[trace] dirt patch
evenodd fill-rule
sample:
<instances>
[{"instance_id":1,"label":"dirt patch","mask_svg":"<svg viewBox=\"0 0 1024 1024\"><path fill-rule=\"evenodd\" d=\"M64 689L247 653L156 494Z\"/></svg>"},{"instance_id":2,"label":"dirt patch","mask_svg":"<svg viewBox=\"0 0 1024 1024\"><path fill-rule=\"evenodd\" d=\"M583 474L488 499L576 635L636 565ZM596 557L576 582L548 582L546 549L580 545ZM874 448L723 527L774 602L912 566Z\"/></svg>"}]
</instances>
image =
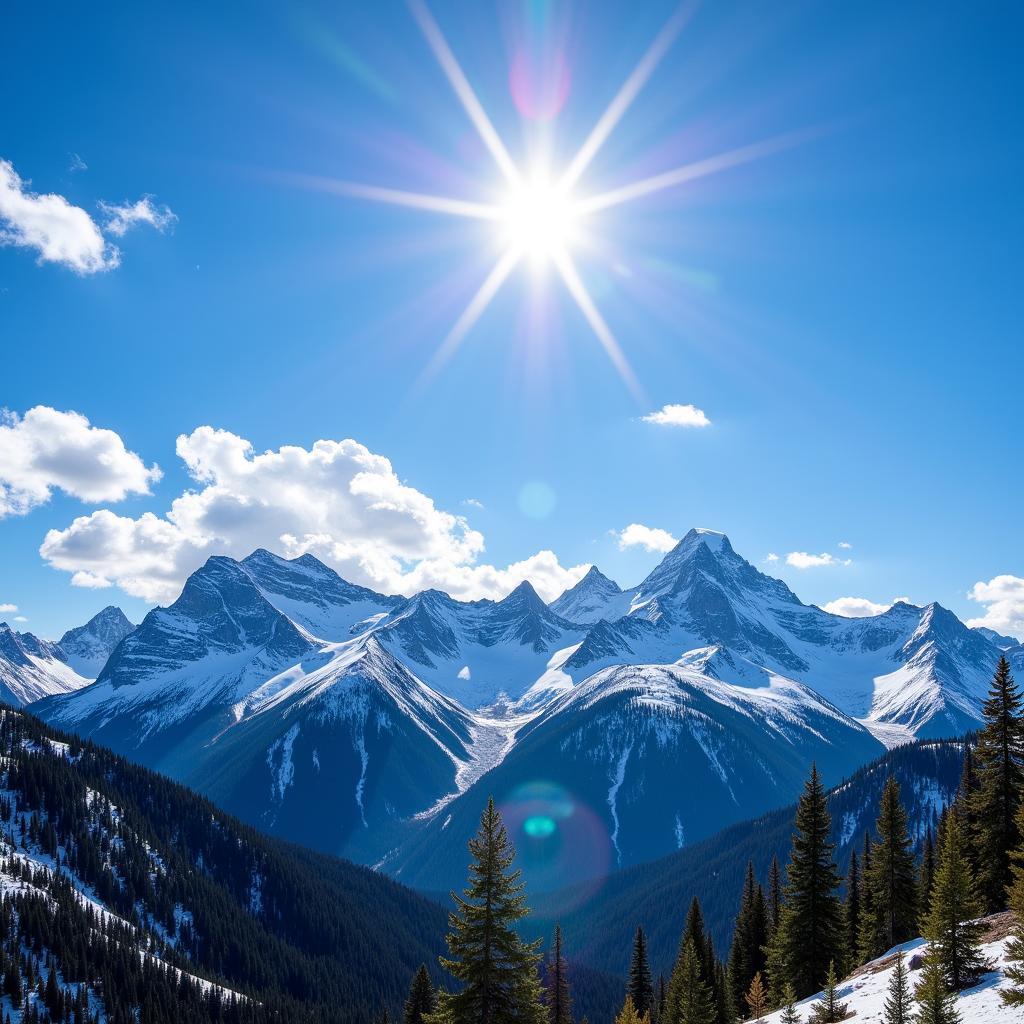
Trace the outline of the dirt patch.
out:
<instances>
[{"instance_id":1,"label":"dirt patch","mask_svg":"<svg viewBox=\"0 0 1024 1024\"><path fill-rule=\"evenodd\" d=\"M981 921L986 926L981 938L984 943L989 943L1001 940L1009 936L1016 926L1016 918L1011 910L989 916Z\"/></svg>"}]
</instances>

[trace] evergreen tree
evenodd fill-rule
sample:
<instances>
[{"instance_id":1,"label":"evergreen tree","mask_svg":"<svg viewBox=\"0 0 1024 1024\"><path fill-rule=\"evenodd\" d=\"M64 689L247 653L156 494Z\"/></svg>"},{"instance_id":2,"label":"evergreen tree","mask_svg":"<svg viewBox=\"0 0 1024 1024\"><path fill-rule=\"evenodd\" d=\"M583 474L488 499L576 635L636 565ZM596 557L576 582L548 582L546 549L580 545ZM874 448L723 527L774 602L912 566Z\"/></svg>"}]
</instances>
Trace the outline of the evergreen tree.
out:
<instances>
[{"instance_id":1,"label":"evergreen tree","mask_svg":"<svg viewBox=\"0 0 1024 1024\"><path fill-rule=\"evenodd\" d=\"M1004 970L1005 975L1012 983L1012 987L1001 991L1001 997L1006 1005L1024 1006L1024 842L1014 852L1012 858L1013 881L1009 893L1009 907L1015 918L1015 926L1013 936L1006 949L1007 965ZM1018 811L1018 827L1024 836L1024 803Z\"/></svg>"},{"instance_id":2,"label":"evergreen tree","mask_svg":"<svg viewBox=\"0 0 1024 1024\"><path fill-rule=\"evenodd\" d=\"M935 959L927 958L921 978L915 989L914 996L919 1005L915 1019L916 1024L961 1024L961 1017L956 1007L956 994L950 991L946 985L940 964Z\"/></svg>"},{"instance_id":3,"label":"evergreen tree","mask_svg":"<svg viewBox=\"0 0 1024 1024\"><path fill-rule=\"evenodd\" d=\"M478 833L468 844L473 859L464 898L453 893L457 908L449 915L448 958L440 958L441 964L462 986L458 992L440 994L437 1010L427 1024L544 1024L547 1014L541 999L541 988L537 972L539 941L524 943L515 931L515 923L529 914L519 870L511 870L515 854L492 797L482 815Z\"/></svg>"},{"instance_id":4,"label":"evergreen tree","mask_svg":"<svg viewBox=\"0 0 1024 1024\"><path fill-rule=\"evenodd\" d=\"M733 1004L738 1007L744 1005L745 996L754 975L765 970L766 962L765 948L768 942L767 913L763 890L757 882L752 863L748 862L740 904L734 929L728 969Z\"/></svg>"},{"instance_id":5,"label":"evergreen tree","mask_svg":"<svg viewBox=\"0 0 1024 1024\"><path fill-rule=\"evenodd\" d=\"M634 1005L631 997L627 995L622 1009L615 1019L615 1024L649 1024L650 1020L649 1016L639 1014Z\"/></svg>"},{"instance_id":6,"label":"evergreen tree","mask_svg":"<svg viewBox=\"0 0 1024 1024\"><path fill-rule=\"evenodd\" d=\"M666 1020L667 992L667 988L664 975L659 975L657 1002L657 1009L656 1019L659 1024Z\"/></svg>"},{"instance_id":7,"label":"evergreen tree","mask_svg":"<svg viewBox=\"0 0 1024 1024\"><path fill-rule=\"evenodd\" d=\"M632 999L634 1007L641 1016L654 1012L654 996L653 981L648 959L646 939L643 929L638 926L635 934L627 987L627 993Z\"/></svg>"},{"instance_id":8,"label":"evergreen tree","mask_svg":"<svg viewBox=\"0 0 1024 1024\"><path fill-rule=\"evenodd\" d=\"M917 894L917 871L907 826L907 816L901 802L898 782L890 776L885 785L876 827L878 839L871 849L871 874L865 877L865 885L871 892L872 913L864 918L862 928L861 954L865 960L873 959L892 947L908 940L916 934Z\"/></svg>"},{"instance_id":9,"label":"evergreen tree","mask_svg":"<svg viewBox=\"0 0 1024 1024\"><path fill-rule=\"evenodd\" d=\"M846 895L844 907L844 924L846 951L845 963L851 968L860 964L859 949L859 940L862 923L861 918L862 899L859 866L856 850L851 852L849 872L847 876Z\"/></svg>"},{"instance_id":10,"label":"evergreen tree","mask_svg":"<svg viewBox=\"0 0 1024 1024\"><path fill-rule=\"evenodd\" d=\"M567 966L564 954L561 927L556 924L552 949L547 968L546 1000L549 1024L572 1024L571 997L567 973ZM649 1013L649 1007L641 1012L641 1016Z\"/></svg>"},{"instance_id":11,"label":"evergreen tree","mask_svg":"<svg viewBox=\"0 0 1024 1024\"><path fill-rule=\"evenodd\" d=\"M669 981L666 1012L666 1024L715 1024L716 1014L709 985L701 978L699 956L692 940L687 940L684 944Z\"/></svg>"},{"instance_id":12,"label":"evergreen tree","mask_svg":"<svg viewBox=\"0 0 1024 1024\"><path fill-rule=\"evenodd\" d=\"M787 984L784 988L782 999L782 1012L780 1016L780 1024L800 1024L800 1018L796 1010L796 998L795 993L791 985Z\"/></svg>"},{"instance_id":13,"label":"evergreen tree","mask_svg":"<svg viewBox=\"0 0 1024 1024\"><path fill-rule=\"evenodd\" d=\"M845 1019L848 1014L848 1005L839 1001L837 990L838 982L834 960L829 966L822 1000L813 1007L810 1019L810 1024L834 1024Z\"/></svg>"},{"instance_id":14,"label":"evergreen tree","mask_svg":"<svg viewBox=\"0 0 1024 1024\"><path fill-rule=\"evenodd\" d=\"M745 1001L748 1008L749 1019L757 1021L762 1018L767 1008L767 992L764 985L761 973L756 972L745 995Z\"/></svg>"},{"instance_id":15,"label":"evergreen tree","mask_svg":"<svg viewBox=\"0 0 1024 1024\"><path fill-rule=\"evenodd\" d=\"M1010 672L1010 667L1005 657L1000 657L988 697L983 705L984 728L980 734L976 753L979 786L971 804L975 817L973 836L978 855L979 894L986 911L997 911L1005 906L1006 891L1011 882L1010 855L1018 846L1022 838L1017 825L1017 814L1024 788L1024 701Z\"/></svg>"},{"instance_id":16,"label":"evergreen tree","mask_svg":"<svg viewBox=\"0 0 1024 1024\"><path fill-rule=\"evenodd\" d=\"M884 1005L883 1012L882 1024L911 1024L911 995L908 979L908 973L904 954L901 950L897 955L892 974L889 981L887 998Z\"/></svg>"},{"instance_id":17,"label":"evergreen tree","mask_svg":"<svg viewBox=\"0 0 1024 1024\"><path fill-rule=\"evenodd\" d=\"M781 919L775 959L787 975L772 982L777 985L792 984L798 996L802 998L818 990L825 979L829 967L843 952L842 908L836 892L839 885L839 877L833 858L833 845L830 840L831 822L823 787L815 766L798 803L790 862L787 870L786 905Z\"/></svg>"},{"instance_id":18,"label":"evergreen tree","mask_svg":"<svg viewBox=\"0 0 1024 1024\"><path fill-rule=\"evenodd\" d=\"M931 907L925 923L924 933L929 942L929 956L939 964L946 986L955 992L972 984L985 968L980 952L981 926L974 920L980 913L973 874L965 855L965 837L955 810L948 817L940 850L939 865L935 877Z\"/></svg>"},{"instance_id":19,"label":"evergreen tree","mask_svg":"<svg viewBox=\"0 0 1024 1024\"><path fill-rule=\"evenodd\" d=\"M782 889L781 872L777 856L773 855L768 878L768 888L766 898L767 921L768 935L769 939L773 936L778 926L781 914L782 904Z\"/></svg>"},{"instance_id":20,"label":"evergreen tree","mask_svg":"<svg viewBox=\"0 0 1024 1024\"><path fill-rule=\"evenodd\" d=\"M436 1010L436 995L425 965L421 965L414 976L411 984L409 993L404 1007L403 1024L424 1024L424 1018Z\"/></svg>"},{"instance_id":21,"label":"evergreen tree","mask_svg":"<svg viewBox=\"0 0 1024 1024\"><path fill-rule=\"evenodd\" d=\"M918 904L919 916L927 911L930 902L936 866L935 845L933 830L929 824L924 840L921 860L918 891L919 899Z\"/></svg>"}]
</instances>

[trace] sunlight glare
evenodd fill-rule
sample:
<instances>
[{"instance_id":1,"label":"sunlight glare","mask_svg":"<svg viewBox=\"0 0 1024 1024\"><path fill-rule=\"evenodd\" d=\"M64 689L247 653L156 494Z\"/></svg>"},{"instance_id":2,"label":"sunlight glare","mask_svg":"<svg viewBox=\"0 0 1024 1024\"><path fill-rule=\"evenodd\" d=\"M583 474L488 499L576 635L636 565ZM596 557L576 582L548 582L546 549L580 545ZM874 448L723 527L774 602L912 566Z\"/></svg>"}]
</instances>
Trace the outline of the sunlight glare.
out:
<instances>
[{"instance_id":1,"label":"sunlight glare","mask_svg":"<svg viewBox=\"0 0 1024 1024\"><path fill-rule=\"evenodd\" d=\"M501 205L500 223L503 242L512 250L520 252L536 267L551 263L578 238L578 214L577 205L571 194L551 181L546 175L536 175L511 191Z\"/></svg>"}]
</instances>

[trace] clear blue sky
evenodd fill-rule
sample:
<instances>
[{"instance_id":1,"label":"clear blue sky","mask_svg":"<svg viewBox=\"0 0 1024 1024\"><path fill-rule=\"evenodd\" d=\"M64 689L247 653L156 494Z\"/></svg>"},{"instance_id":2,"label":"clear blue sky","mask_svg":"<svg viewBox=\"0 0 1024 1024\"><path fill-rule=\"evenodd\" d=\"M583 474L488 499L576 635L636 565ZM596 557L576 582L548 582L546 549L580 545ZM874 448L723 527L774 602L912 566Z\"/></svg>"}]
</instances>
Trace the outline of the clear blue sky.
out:
<instances>
[{"instance_id":1,"label":"clear blue sky","mask_svg":"<svg viewBox=\"0 0 1024 1024\"><path fill-rule=\"evenodd\" d=\"M57 193L102 224L99 206L151 195L178 218L165 232L142 225L117 238L120 266L82 275L19 244L0 248L0 405L19 415L38 405L80 412L165 473L148 494L95 502L62 492L0 522L0 603L17 604L27 627L52 636L113 601L138 618L148 604L118 588L82 589L38 554L45 533L104 507L123 517L164 516L175 496L201 487L175 453L175 438L206 424L250 440L257 451L350 437L390 460L398 477L486 538L473 563L504 567L550 547L564 567L593 562L622 583L634 583L660 556L612 536L634 522L680 535L693 524L723 529L751 562L779 553L771 570L816 604L842 597L937 599L965 617L985 611L966 595L976 581L1024 573L1021 376L1024 73L1018 57L1024 14L1013 4L715 2L700 5L589 168L579 188L591 193L789 132L799 142L750 162L607 211L588 224L596 243L576 255L580 274L635 371L642 395L625 386L556 274L515 271L448 362L424 384L423 370L496 258L491 225L367 201L300 183L302 174L487 201L501 178L404 2L369 4L65 4L61 9L17 2L5 11L0 152L31 193ZM674 10L669 3L448 2L430 8L514 159L547 137L558 163L569 159ZM539 119L521 83L563 54L565 75L559 112ZM695 404L711 421L705 428L659 427L640 418L667 404ZM851 564L799 569L784 564L787 552L827 553ZM508 77L518 54L520 73L518 105Z\"/></svg>"}]
</instances>

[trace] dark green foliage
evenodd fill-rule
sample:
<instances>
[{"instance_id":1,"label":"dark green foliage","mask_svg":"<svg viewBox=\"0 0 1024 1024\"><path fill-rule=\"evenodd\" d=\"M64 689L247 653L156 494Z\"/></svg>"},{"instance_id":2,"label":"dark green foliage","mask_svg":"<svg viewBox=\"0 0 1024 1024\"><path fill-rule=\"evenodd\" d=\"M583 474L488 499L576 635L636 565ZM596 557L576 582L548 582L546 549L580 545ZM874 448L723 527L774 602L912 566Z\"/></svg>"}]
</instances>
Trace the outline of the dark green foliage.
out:
<instances>
[{"instance_id":1,"label":"dark green foliage","mask_svg":"<svg viewBox=\"0 0 1024 1024\"><path fill-rule=\"evenodd\" d=\"M935 841L933 831L929 826L924 841L921 856L919 875L918 896L919 896L918 905L919 918L926 912L930 904L936 866Z\"/></svg>"},{"instance_id":2,"label":"dark green foliage","mask_svg":"<svg viewBox=\"0 0 1024 1024\"><path fill-rule=\"evenodd\" d=\"M1024 842L1012 854L1013 881L1009 891L1009 908L1015 915L1015 929L1006 951L1007 965L1004 970L1005 975L1012 985L1001 993L1003 1001L1008 1005L1024 1006ZM1024 803L1018 811L1018 826L1024 835Z\"/></svg>"},{"instance_id":3,"label":"dark green foliage","mask_svg":"<svg viewBox=\"0 0 1024 1024\"><path fill-rule=\"evenodd\" d=\"M556 925L553 943L546 965L545 999L547 1007L549 1024L572 1024L571 997L566 960L564 954L561 927Z\"/></svg>"},{"instance_id":4,"label":"dark green foliage","mask_svg":"<svg viewBox=\"0 0 1024 1024\"><path fill-rule=\"evenodd\" d=\"M1017 813L1024 788L1024 701L1010 672L1010 667L1005 657L1000 657L987 700L983 704L984 728L979 735L976 753L978 780L978 788L969 805L974 817L972 832L977 854L979 894L986 911L995 911L1005 907L1007 889L1011 881L1010 854L1019 844L1022 838L1017 825Z\"/></svg>"},{"instance_id":5,"label":"dark green foliage","mask_svg":"<svg viewBox=\"0 0 1024 1024\"><path fill-rule=\"evenodd\" d=\"M850 864L846 884L846 894L844 902L845 963L849 968L860 963L859 950L859 940L862 922L862 896L859 863L856 851L852 851L850 858Z\"/></svg>"},{"instance_id":6,"label":"dark green foliage","mask_svg":"<svg viewBox=\"0 0 1024 1024\"><path fill-rule=\"evenodd\" d=\"M541 987L537 972L539 940L528 944L519 937L514 926L529 913L519 872L512 869L515 853L492 797L481 817L478 833L469 843L471 858L469 880L463 897L452 893L457 908L449 914L448 955L439 961L460 985L458 992L441 992L437 1011L430 1020L436 1024L544 1024L548 1016L541 999Z\"/></svg>"},{"instance_id":7,"label":"dark green foliage","mask_svg":"<svg viewBox=\"0 0 1024 1024\"><path fill-rule=\"evenodd\" d=\"M210 802L150 771L132 765L99 747L55 733L23 712L0 708L0 752L8 758L2 770L10 797L0 801L0 817L15 844L34 853L59 856L58 876L32 871L25 881L36 889L12 899L7 932L0 929L0 942L14 930L28 948L47 952L65 984L92 978L103 993L110 1023L126 1020L142 1002L150 1009L143 1023L272 1020L364 1024L383 1007L399 1008L414 966L435 952L444 917L440 908L367 869L269 839L218 811ZM20 975L49 986L49 970L9 957L2 969L7 996L19 997ZM75 898L73 885L88 888L116 916L99 920ZM206 990L188 977L180 979L174 969L223 987ZM158 959L141 960L135 952L142 942ZM17 863L3 865L9 871L28 871Z\"/></svg>"},{"instance_id":8,"label":"dark green foliage","mask_svg":"<svg viewBox=\"0 0 1024 1024\"><path fill-rule=\"evenodd\" d=\"M883 1024L911 1024L911 1007L912 1003L905 957L901 950L897 955L888 987L887 996L883 1009Z\"/></svg>"},{"instance_id":9,"label":"dark green foliage","mask_svg":"<svg viewBox=\"0 0 1024 1024\"><path fill-rule=\"evenodd\" d=\"M809 1020L813 1024L834 1024L845 1019L848 1014L848 1005L839 1000L837 991L838 981L834 962L831 962L828 969L822 1000L814 1005Z\"/></svg>"},{"instance_id":10,"label":"dark green foliage","mask_svg":"<svg viewBox=\"0 0 1024 1024\"><path fill-rule=\"evenodd\" d=\"M878 838L871 848L870 870L864 873L864 888L870 892L871 911L862 918L860 951L864 961L873 959L892 947L915 937L917 922L917 868L907 827L906 813L900 800L900 788L895 779L890 776L884 789L876 827Z\"/></svg>"},{"instance_id":11,"label":"dark green foliage","mask_svg":"<svg viewBox=\"0 0 1024 1024\"><path fill-rule=\"evenodd\" d=\"M700 958L692 940L687 940L684 944L672 973L668 988L667 1003L663 1024L716 1024L716 1012L710 988L701 976Z\"/></svg>"},{"instance_id":12,"label":"dark green foliage","mask_svg":"<svg viewBox=\"0 0 1024 1024\"><path fill-rule=\"evenodd\" d=\"M975 920L981 911L972 870L965 854L966 838L955 810L947 818L934 885L930 910L925 923L924 935L929 941L928 957L939 965L946 985L954 993L974 983L986 967L980 953L980 937L982 928Z\"/></svg>"},{"instance_id":13,"label":"dark green foliage","mask_svg":"<svg viewBox=\"0 0 1024 1024\"><path fill-rule=\"evenodd\" d=\"M733 1005L739 1007L745 1006L745 999L754 976L764 971L766 966L765 946L768 940L768 921L766 903L763 891L756 879L752 863L748 863L733 935L728 964L728 973Z\"/></svg>"},{"instance_id":14,"label":"dark green foliage","mask_svg":"<svg viewBox=\"0 0 1024 1024\"><path fill-rule=\"evenodd\" d=\"M956 1007L956 994L947 987L941 967L936 960L927 959L922 975L914 993L918 1006L915 1024L960 1024L962 1019Z\"/></svg>"},{"instance_id":15,"label":"dark green foliage","mask_svg":"<svg viewBox=\"0 0 1024 1024\"><path fill-rule=\"evenodd\" d=\"M424 1018L436 1010L436 994L428 972L425 965L421 965L414 976L404 1008L403 1017L403 1024L424 1024Z\"/></svg>"},{"instance_id":16,"label":"dark green foliage","mask_svg":"<svg viewBox=\"0 0 1024 1024\"><path fill-rule=\"evenodd\" d=\"M627 993L632 998L635 1009L640 1016L654 1012L654 997L653 980L647 954L646 939L642 927L638 927L635 934L628 978Z\"/></svg>"},{"instance_id":17,"label":"dark green foliage","mask_svg":"<svg viewBox=\"0 0 1024 1024\"><path fill-rule=\"evenodd\" d=\"M773 936L780 920L782 905L782 886L781 871L777 855L772 857L768 875L768 887L766 897L767 927L769 939Z\"/></svg>"},{"instance_id":18,"label":"dark green foliage","mask_svg":"<svg viewBox=\"0 0 1024 1024\"><path fill-rule=\"evenodd\" d=\"M834 962L842 956L844 943L842 909L836 892L840 880L833 858L833 845L830 839L831 820L817 768L813 767L798 806L790 861L787 870L786 900L777 935L773 941L775 968L783 976L772 979L773 987L791 983L800 999L819 990Z\"/></svg>"}]
</instances>

